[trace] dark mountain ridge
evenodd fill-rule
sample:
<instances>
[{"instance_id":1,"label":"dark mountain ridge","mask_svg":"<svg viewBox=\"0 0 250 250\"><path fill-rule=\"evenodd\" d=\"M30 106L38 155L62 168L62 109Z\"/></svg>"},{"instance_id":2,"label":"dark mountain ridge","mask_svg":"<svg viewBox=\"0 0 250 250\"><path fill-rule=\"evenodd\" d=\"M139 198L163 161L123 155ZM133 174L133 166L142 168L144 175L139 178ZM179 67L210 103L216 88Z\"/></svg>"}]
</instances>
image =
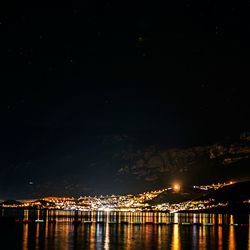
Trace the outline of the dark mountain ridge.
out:
<instances>
[{"instance_id":1,"label":"dark mountain ridge","mask_svg":"<svg viewBox=\"0 0 250 250\"><path fill-rule=\"evenodd\" d=\"M245 201L250 200L250 181L241 181L234 184L225 186L222 188L213 191L197 199L202 200L213 200L216 202L227 202L231 204L234 203L241 203Z\"/></svg>"}]
</instances>

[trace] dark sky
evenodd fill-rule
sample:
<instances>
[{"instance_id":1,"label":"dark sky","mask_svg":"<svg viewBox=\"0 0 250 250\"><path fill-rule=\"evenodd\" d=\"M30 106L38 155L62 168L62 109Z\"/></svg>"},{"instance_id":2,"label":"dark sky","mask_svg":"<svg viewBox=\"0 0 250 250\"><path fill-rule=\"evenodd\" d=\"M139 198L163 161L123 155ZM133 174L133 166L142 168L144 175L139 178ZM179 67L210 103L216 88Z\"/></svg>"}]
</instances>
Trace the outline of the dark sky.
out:
<instances>
[{"instance_id":1,"label":"dark sky","mask_svg":"<svg viewBox=\"0 0 250 250\"><path fill-rule=\"evenodd\" d=\"M142 150L146 147L156 145L160 148L179 148L197 145L209 145L230 138L235 138L250 128L249 110L250 104L248 87L249 83L250 33L250 3L246 1L208 1L179 0L147 3L143 1L69 1L65 3L48 4L42 1L14 3L9 2L9 6L0 6L0 52L1 114L0 133L1 139L0 174L1 190L0 197L30 197L48 195L72 195L121 192L147 190L147 185L142 183L132 186L126 181L118 182L116 172L124 165L118 154L125 150Z\"/></svg>"}]
</instances>

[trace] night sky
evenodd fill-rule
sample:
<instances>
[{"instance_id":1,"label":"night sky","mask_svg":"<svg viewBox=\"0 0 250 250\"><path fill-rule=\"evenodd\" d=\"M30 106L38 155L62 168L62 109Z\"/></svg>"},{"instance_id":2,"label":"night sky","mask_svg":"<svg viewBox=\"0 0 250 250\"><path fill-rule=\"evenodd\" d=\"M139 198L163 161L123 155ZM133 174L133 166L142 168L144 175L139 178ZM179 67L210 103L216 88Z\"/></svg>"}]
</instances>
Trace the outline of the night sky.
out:
<instances>
[{"instance_id":1,"label":"night sky","mask_svg":"<svg viewBox=\"0 0 250 250\"><path fill-rule=\"evenodd\" d=\"M0 81L1 85L0 98L1 121L0 126L0 198L29 198L47 195L75 195L137 192L168 186L172 178L158 181L155 175L151 178L136 171L137 176L120 174L125 169L135 170L133 157L149 151L163 151L175 148L180 150L234 141L250 129L250 95L248 90L250 67L249 63L250 53L250 1L207 1L180 0L155 2L135 1L70 1L66 4L61 3L49 4L42 1L13 3L0 7ZM211 171L208 175L212 178L216 174ZM181 179L175 172L173 178Z\"/></svg>"}]
</instances>

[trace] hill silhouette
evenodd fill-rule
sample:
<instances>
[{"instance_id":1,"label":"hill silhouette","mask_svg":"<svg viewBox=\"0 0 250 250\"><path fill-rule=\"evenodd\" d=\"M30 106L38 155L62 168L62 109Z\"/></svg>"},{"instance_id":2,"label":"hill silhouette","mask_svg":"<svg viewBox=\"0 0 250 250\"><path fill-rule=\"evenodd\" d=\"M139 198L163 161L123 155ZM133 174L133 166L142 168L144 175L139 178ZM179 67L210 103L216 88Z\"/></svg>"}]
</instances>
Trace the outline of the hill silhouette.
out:
<instances>
[{"instance_id":1,"label":"hill silhouette","mask_svg":"<svg viewBox=\"0 0 250 250\"><path fill-rule=\"evenodd\" d=\"M213 191L209 193L202 197L198 198L199 199L207 200L212 199L214 199L216 203L217 202L222 202L237 203L241 203L246 200L250 199L250 181L242 181L231 185L225 186L224 187Z\"/></svg>"},{"instance_id":2,"label":"hill silhouette","mask_svg":"<svg viewBox=\"0 0 250 250\"><path fill-rule=\"evenodd\" d=\"M213 203L229 203L230 205L234 204L238 204L250 199L250 181L242 181L234 184L228 185L218 189L214 190L202 190L191 187L182 187L180 191L177 192L173 189L167 190L160 194L149 202L150 205L155 205L165 203L171 204L184 202L194 200L213 200Z\"/></svg>"},{"instance_id":3,"label":"hill silhouette","mask_svg":"<svg viewBox=\"0 0 250 250\"><path fill-rule=\"evenodd\" d=\"M180 191L176 192L174 189L170 189L163 192L156 197L150 201L148 203L151 205L155 205L165 203L169 203L171 204L183 202L195 199L207 194L208 191L198 189L194 189L196 188L186 186L181 188Z\"/></svg>"}]
</instances>

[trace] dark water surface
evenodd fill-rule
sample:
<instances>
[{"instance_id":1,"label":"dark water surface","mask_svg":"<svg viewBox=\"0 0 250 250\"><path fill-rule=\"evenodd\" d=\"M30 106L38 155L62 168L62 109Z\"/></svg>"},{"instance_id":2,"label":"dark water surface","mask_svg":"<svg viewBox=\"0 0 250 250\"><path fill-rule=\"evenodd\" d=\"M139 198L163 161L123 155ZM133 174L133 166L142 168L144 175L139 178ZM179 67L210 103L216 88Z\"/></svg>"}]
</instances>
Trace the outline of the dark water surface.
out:
<instances>
[{"instance_id":1,"label":"dark water surface","mask_svg":"<svg viewBox=\"0 0 250 250\"><path fill-rule=\"evenodd\" d=\"M156 213L108 212L85 212L63 211L49 211L29 210L1 209L0 232L0 249L44 249L48 250L53 249L138 249L147 249L221 249L250 249L250 238L249 215L242 216L206 214L178 214Z\"/></svg>"}]
</instances>

